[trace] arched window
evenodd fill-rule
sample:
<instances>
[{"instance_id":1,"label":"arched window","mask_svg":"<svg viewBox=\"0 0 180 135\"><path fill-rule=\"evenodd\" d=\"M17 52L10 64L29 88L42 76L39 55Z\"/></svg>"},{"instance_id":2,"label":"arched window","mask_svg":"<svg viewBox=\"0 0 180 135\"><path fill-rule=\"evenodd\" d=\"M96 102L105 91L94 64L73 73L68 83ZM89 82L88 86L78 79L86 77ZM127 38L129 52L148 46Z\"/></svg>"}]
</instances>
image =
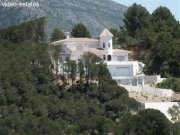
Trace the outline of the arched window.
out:
<instances>
[{"instance_id":1,"label":"arched window","mask_svg":"<svg viewBox=\"0 0 180 135\"><path fill-rule=\"evenodd\" d=\"M111 55L108 55L107 58L108 61L111 61Z\"/></svg>"},{"instance_id":2,"label":"arched window","mask_svg":"<svg viewBox=\"0 0 180 135\"><path fill-rule=\"evenodd\" d=\"M110 43L108 43L108 47L110 48Z\"/></svg>"},{"instance_id":3,"label":"arched window","mask_svg":"<svg viewBox=\"0 0 180 135\"><path fill-rule=\"evenodd\" d=\"M105 43L103 43L103 48L105 48Z\"/></svg>"}]
</instances>

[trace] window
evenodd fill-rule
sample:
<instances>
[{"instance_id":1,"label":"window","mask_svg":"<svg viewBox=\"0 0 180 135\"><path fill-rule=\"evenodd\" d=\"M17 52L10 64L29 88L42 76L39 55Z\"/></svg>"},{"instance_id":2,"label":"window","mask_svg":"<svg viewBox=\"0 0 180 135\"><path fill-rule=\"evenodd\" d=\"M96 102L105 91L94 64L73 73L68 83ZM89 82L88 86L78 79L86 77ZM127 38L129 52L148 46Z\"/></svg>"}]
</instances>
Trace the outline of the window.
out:
<instances>
[{"instance_id":1,"label":"window","mask_svg":"<svg viewBox=\"0 0 180 135\"><path fill-rule=\"evenodd\" d=\"M103 43L103 48L105 48L105 43Z\"/></svg>"},{"instance_id":2,"label":"window","mask_svg":"<svg viewBox=\"0 0 180 135\"><path fill-rule=\"evenodd\" d=\"M138 85L142 86L143 85L142 80L143 79L138 79Z\"/></svg>"},{"instance_id":3,"label":"window","mask_svg":"<svg viewBox=\"0 0 180 135\"><path fill-rule=\"evenodd\" d=\"M117 56L117 60L120 61L125 61L125 57L123 56Z\"/></svg>"},{"instance_id":4,"label":"window","mask_svg":"<svg viewBox=\"0 0 180 135\"><path fill-rule=\"evenodd\" d=\"M110 43L108 43L108 47L110 48Z\"/></svg>"},{"instance_id":5,"label":"window","mask_svg":"<svg viewBox=\"0 0 180 135\"><path fill-rule=\"evenodd\" d=\"M111 55L108 55L107 59L109 60L107 61L111 61Z\"/></svg>"},{"instance_id":6,"label":"window","mask_svg":"<svg viewBox=\"0 0 180 135\"><path fill-rule=\"evenodd\" d=\"M133 79L132 80L132 86L137 86L137 79L135 78Z\"/></svg>"},{"instance_id":7,"label":"window","mask_svg":"<svg viewBox=\"0 0 180 135\"><path fill-rule=\"evenodd\" d=\"M103 54L103 59L106 60L106 56L104 55Z\"/></svg>"}]
</instances>

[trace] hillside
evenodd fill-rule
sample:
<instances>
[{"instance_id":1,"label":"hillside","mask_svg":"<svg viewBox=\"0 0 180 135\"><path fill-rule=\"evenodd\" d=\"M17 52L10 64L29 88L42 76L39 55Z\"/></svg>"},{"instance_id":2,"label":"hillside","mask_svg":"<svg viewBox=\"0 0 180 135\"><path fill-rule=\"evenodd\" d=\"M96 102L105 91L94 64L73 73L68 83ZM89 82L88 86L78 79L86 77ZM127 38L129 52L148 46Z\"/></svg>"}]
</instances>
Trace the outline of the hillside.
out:
<instances>
[{"instance_id":1,"label":"hillside","mask_svg":"<svg viewBox=\"0 0 180 135\"><path fill-rule=\"evenodd\" d=\"M45 18L41 18L33 21L24 23L19 25L0 30L0 61L1 61L0 72L0 135L43 135L47 134L51 135L66 134L80 135L85 133L90 134L97 134L104 133L104 134L120 132L121 127L114 121L123 116L131 110L136 111L138 110L139 103L133 99L128 97L128 92L123 88L117 85L115 81L113 81L105 65L98 66L98 72L104 71L98 84L90 83L89 81L83 82L80 81L69 86L68 83L68 79L63 80L63 85L53 83L55 78L49 69L50 58L47 52L50 49L48 44L43 43L43 38L34 39L33 36L37 34L37 37L43 37L44 30L42 28L45 24ZM2 33L9 33L9 35L15 35L7 37L7 34L3 35ZM95 71L91 67L91 76ZM32 32L26 31L30 29L34 30ZM98 60L94 54L93 56L94 59ZM84 74L82 80L85 80ZM91 64L95 66L95 63Z\"/></svg>"},{"instance_id":2,"label":"hillside","mask_svg":"<svg viewBox=\"0 0 180 135\"><path fill-rule=\"evenodd\" d=\"M121 25L123 24L123 20L124 12L128 9L124 6L110 0L100 0L96 1L92 0L53 0L49 1L39 0L33 0L40 3L40 7L32 8L34 7L26 8L15 7L5 8L0 8L0 28L2 28L16 24L18 24L22 22L32 20L36 18L43 17L48 17L49 23L49 27L48 29L49 33L56 27L60 28L64 31L70 31L74 24L78 23L79 22L83 22L90 30L93 36L94 35L98 35L103 28L106 27L112 27L117 28ZM27 0L21 0L21 2L30 2ZM0 0L1 4L3 0Z\"/></svg>"},{"instance_id":3,"label":"hillside","mask_svg":"<svg viewBox=\"0 0 180 135\"><path fill-rule=\"evenodd\" d=\"M84 135L99 135L104 134L125 135L129 134L140 135L168 135L172 133L175 135L179 135L179 123L170 123L166 117L160 111L149 109L140 111L140 103L129 97L126 89L117 85L117 84L111 77L105 64L101 63L96 65L98 58L91 54L86 54L83 58L85 62L77 65L72 61L68 61L65 66L69 69L69 77L62 77L63 84L56 84L54 80L61 77L54 76L49 68L50 60L48 53L50 49L56 55L56 48L49 48L49 45L44 43L44 37L46 22L45 18L41 18L33 21L21 24L17 26L12 26L6 29L0 30L0 61L2 66L0 66L0 135L57 135L61 134ZM80 71L81 69L81 79L76 82L72 80L76 79L77 72L74 72L76 68ZM88 68L88 75L85 74L84 67ZM92 82L98 78L98 84ZM69 79L71 79L72 85L69 85Z\"/></svg>"}]
</instances>

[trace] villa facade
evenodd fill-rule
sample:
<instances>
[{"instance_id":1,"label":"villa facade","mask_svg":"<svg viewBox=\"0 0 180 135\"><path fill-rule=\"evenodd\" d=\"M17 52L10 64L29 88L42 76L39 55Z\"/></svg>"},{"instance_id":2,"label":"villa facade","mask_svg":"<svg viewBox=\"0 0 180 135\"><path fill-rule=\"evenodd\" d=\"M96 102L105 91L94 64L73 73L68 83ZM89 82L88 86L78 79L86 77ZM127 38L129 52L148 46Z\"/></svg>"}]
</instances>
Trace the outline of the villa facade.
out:
<instances>
[{"instance_id":1,"label":"villa facade","mask_svg":"<svg viewBox=\"0 0 180 135\"><path fill-rule=\"evenodd\" d=\"M112 40L113 35L109 30L105 28L101 34L100 33L99 39L85 38L70 38L68 35L66 39L50 43L53 45L61 45L62 47L62 51L59 55L61 59L61 60L65 61L68 58L72 60L78 61L82 56L85 52L89 52L93 53L103 59L106 64L108 69L111 74L113 79L117 80L120 83L126 85L140 86L144 86L144 75L142 72L144 65L143 63L136 61L130 61L129 58L130 51L119 49L113 49L113 45ZM61 72L61 68L60 61L58 65L59 73ZM58 66L55 63L55 61L53 60L54 67Z\"/></svg>"}]
</instances>

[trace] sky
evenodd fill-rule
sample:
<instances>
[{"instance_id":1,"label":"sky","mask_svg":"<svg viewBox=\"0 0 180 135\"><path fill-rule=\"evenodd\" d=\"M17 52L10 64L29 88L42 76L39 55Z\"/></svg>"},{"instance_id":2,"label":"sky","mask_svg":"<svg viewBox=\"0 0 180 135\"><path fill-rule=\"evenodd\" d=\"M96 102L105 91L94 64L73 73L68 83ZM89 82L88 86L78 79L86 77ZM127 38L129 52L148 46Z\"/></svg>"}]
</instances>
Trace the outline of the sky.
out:
<instances>
[{"instance_id":1,"label":"sky","mask_svg":"<svg viewBox=\"0 0 180 135\"><path fill-rule=\"evenodd\" d=\"M134 3L140 4L145 7L146 7L146 8L151 14L157 7L161 6L164 6L170 9L170 10L175 17L176 19L180 21L180 0L113 0L121 4L126 6L130 6Z\"/></svg>"}]
</instances>

